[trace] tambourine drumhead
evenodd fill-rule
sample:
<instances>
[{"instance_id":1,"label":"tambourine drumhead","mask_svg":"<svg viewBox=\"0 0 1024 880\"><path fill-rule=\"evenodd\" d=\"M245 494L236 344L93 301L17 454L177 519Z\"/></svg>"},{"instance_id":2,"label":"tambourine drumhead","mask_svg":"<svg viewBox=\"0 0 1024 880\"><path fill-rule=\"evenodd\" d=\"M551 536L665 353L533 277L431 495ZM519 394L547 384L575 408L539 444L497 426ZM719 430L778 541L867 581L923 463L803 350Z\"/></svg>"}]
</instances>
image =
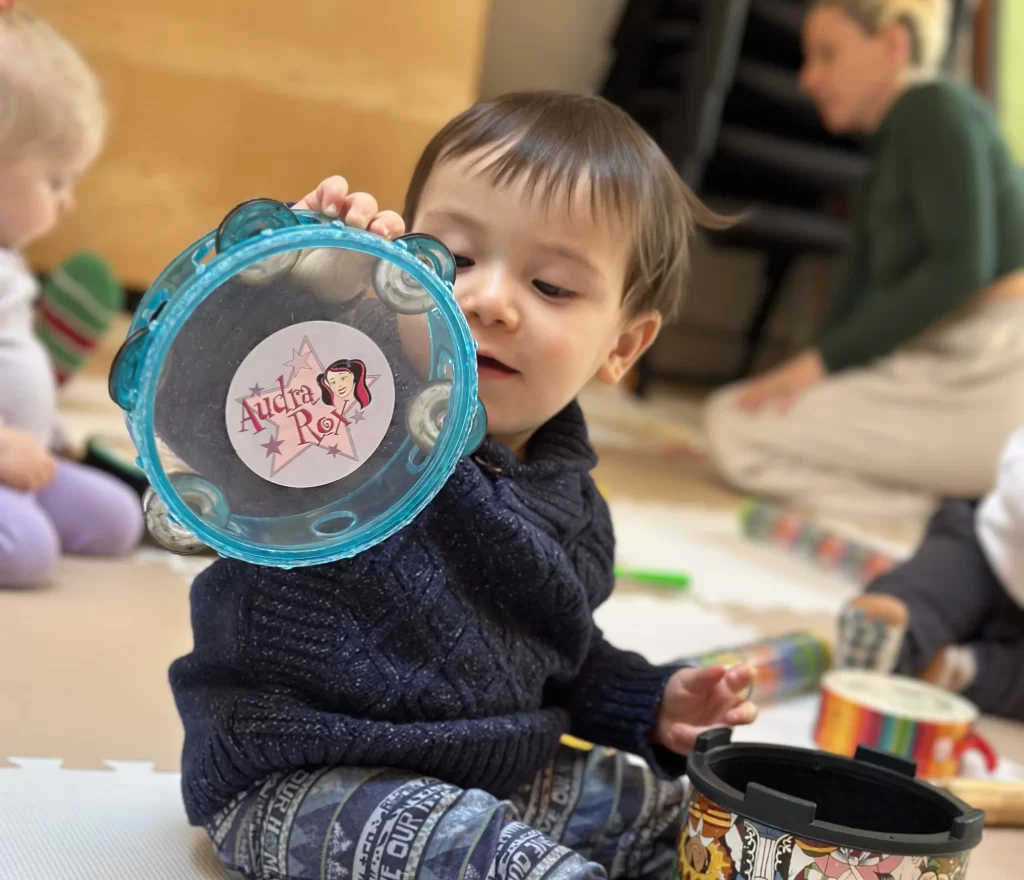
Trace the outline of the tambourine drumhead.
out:
<instances>
[{"instance_id":1,"label":"tambourine drumhead","mask_svg":"<svg viewBox=\"0 0 1024 880\"><path fill-rule=\"evenodd\" d=\"M453 260L434 239L393 244L370 234L323 222L300 226L273 203L256 207L285 226L256 231L204 265L202 257L210 242L199 242L192 257L194 275L174 269L183 282L171 294L154 288L142 303L111 391L128 412L128 423L152 486L178 525L174 548L184 549L188 532L226 555L284 566L321 563L357 553L407 524L440 489L462 455L482 438L482 411L476 397L475 347L450 289Z\"/></svg>"},{"instance_id":2,"label":"tambourine drumhead","mask_svg":"<svg viewBox=\"0 0 1024 880\"><path fill-rule=\"evenodd\" d=\"M821 687L848 701L865 707L881 714L937 724L973 723L980 714L975 706L966 699L930 684L914 679L859 670L837 670L825 674Z\"/></svg>"}]
</instances>

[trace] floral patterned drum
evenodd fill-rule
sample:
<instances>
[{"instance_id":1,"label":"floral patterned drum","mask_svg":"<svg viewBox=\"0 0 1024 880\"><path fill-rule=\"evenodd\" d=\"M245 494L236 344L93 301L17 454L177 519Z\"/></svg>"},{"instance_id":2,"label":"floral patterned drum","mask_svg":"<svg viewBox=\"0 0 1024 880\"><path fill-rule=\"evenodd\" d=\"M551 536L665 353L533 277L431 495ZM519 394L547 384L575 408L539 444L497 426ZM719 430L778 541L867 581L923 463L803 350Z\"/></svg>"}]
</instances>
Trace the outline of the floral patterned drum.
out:
<instances>
[{"instance_id":1,"label":"floral patterned drum","mask_svg":"<svg viewBox=\"0 0 1024 880\"><path fill-rule=\"evenodd\" d=\"M981 840L984 815L943 791L916 780L914 763L863 747L854 758L780 746L732 743L730 730L713 730L702 735L689 762L690 791L687 816L679 846L678 875L683 880L966 880L969 855Z\"/></svg>"}]
</instances>

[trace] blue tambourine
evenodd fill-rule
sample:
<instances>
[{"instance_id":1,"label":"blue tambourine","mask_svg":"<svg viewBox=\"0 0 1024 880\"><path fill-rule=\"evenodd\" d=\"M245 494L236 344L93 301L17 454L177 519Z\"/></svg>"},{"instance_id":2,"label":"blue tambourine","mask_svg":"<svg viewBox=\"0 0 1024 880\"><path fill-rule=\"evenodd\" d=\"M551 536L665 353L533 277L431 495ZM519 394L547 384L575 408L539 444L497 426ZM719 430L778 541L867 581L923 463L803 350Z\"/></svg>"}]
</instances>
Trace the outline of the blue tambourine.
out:
<instances>
[{"instance_id":1,"label":"blue tambourine","mask_svg":"<svg viewBox=\"0 0 1024 880\"><path fill-rule=\"evenodd\" d=\"M476 346L453 295L454 259L443 244L430 236L411 234L392 242L312 212L294 211L278 201L259 199L237 206L217 229L190 246L167 267L143 298L110 373L110 395L122 409L150 486L144 501L149 532L168 549L187 554L209 547L225 556L280 567L320 564L355 555L394 534L421 512L452 474L460 458L476 449L486 433L486 417L477 396Z\"/></svg>"}]
</instances>

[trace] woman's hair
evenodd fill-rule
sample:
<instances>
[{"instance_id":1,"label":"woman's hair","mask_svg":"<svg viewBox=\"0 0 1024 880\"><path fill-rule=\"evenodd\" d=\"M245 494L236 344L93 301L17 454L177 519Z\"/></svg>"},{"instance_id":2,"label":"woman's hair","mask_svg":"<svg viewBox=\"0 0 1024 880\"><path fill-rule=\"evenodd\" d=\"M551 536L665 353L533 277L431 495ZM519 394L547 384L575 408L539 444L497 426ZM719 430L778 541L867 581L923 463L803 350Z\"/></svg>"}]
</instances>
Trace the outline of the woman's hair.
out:
<instances>
[{"instance_id":1,"label":"woman's hair","mask_svg":"<svg viewBox=\"0 0 1024 880\"><path fill-rule=\"evenodd\" d=\"M837 7L858 23L868 34L876 34L883 28L893 23L903 24L909 32L911 43L911 63L914 68L930 73L935 72L941 67L949 44L951 19L951 9L949 0L814 0L814 6L832 6Z\"/></svg>"},{"instance_id":2,"label":"woman's hair","mask_svg":"<svg viewBox=\"0 0 1024 880\"><path fill-rule=\"evenodd\" d=\"M35 15L19 9L0 10L0 159L18 158L28 150L51 149L80 149L97 152L104 138L106 126L106 112L97 77L76 50L50 26Z\"/></svg>"},{"instance_id":3,"label":"woman's hair","mask_svg":"<svg viewBox=\"0 0 1024 880\"><path fill-rule=\"evenodd\" d=\"M316 378L321 390L321 395L323 402L330 405L334 405L334 393L327 382L327 373L348 372L352 373L354 381L353 389L355 398L364 410L371 402L371 395L366 382L366 365L359 359L342 359L332 363Z\"/></svg>"},{"instance_id":4,"label":"woman's hair","mask_svg":"<svg viewBox=\"0 0 1024 880\"><path fill-rule=\"evenodd\" d=\"M687 186L659 147L625 111L601 98L560 92L527 92L510 94L476 104L449 122L428 144L417 163L405 200L404 218L412 228L423 189L436 164L485 151L479 170L500 187L523 181L528 194L539 192L573 210L578 186L587 186L592 214L621 219L632 244L623 301L632 315L653 309L669 320L675 315L683 296L689 265L690 240L696 228L725 228L731 222L708 209Z\"/></svg>"}]
</instances>

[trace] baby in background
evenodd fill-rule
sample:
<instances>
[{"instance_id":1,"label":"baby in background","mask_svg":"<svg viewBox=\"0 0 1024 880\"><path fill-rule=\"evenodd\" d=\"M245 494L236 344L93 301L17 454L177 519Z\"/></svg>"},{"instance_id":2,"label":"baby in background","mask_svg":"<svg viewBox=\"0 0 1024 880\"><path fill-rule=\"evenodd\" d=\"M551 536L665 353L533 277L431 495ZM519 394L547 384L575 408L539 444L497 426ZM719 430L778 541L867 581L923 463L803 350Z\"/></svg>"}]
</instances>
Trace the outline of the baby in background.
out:
<instances>
[{"instance_id":1,"label":"baby in background","mask_svg":"<svg viewBox=\"0 0 1024 880\"><path fill-rule=\"evenodd\" d=\"M54 457L59 434L55 376L50 356L34 333L33 304L39 288L20 251L49 233L72 204L73 182L92 164L104 140L105 112L96 78L74 49L48 25L29 13L8 9L0 11L0 587L28 587L48 579L61 553L119 555L128 552L140 540L143 525L137 497L124 485L93 469Z\"/></svg>"},{"instance_id":2,"label":"baby in background","mask_svg":"<svg viewBox=\"0 0 1024 880\"><path fill-rule=\"evenodd\" d=\"M922 541L911 557L874 581L840 615L836 661L841 665L914 676L966 696L984 712L1024 721L1024 428L1012 435L1004 450L994 489L978 503L956 499L946 500L931 518Z\"/></svg>"},{"instance_id":3,"label":"baby in background","mask_svg":"<svg viewBox=\"0 0 1024 880\"><path fill-rule=\"evenodd\" d=\"M614 538L609 512L590 474L597 461L576 396L590 380L618 383L675 312L682 296L693 229L720 222L690 192L657 146L627 114L600 98L543 93L511 95L476 105L452 120L426 147L410 183L403 218L332 177L297 204L393 239L408 228L443 240L456 258L455 295L478 347L479 392L488 416L489 436L413 522L379 545L349 560L286 572L222 558L197 577L191 595L194 649L171 667L170 680L185 730L181 785L190 822L205 826L222 861L234 875L249 878L419 877L424 878L671 878L675 870L684 799L685 757L703 728L752 722L750 668L655 666L605 640L592 613L613 591ZM563 743L565 733L599 746L590 750Z\"/></svg>"}]
</instances>

